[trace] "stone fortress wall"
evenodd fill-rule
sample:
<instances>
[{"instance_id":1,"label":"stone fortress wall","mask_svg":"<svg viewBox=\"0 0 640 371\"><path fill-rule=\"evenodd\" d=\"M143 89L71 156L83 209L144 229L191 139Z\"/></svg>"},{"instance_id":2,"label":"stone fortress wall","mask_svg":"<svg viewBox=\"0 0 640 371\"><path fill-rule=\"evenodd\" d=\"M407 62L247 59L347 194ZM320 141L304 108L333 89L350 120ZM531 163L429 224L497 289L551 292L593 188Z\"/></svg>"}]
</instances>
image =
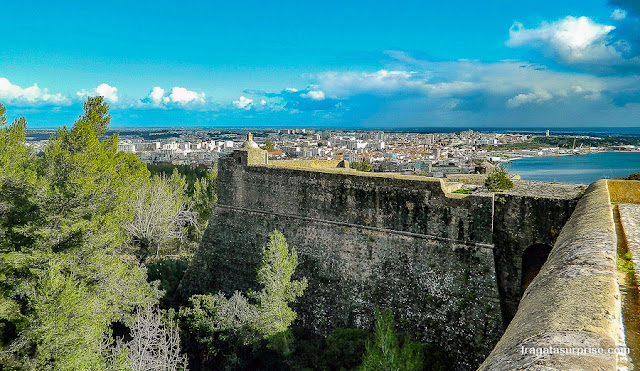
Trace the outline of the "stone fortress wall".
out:
<instances>
[{"instance_id":1,"label":"stone fortress wall","mask_svg":"<svg viewBox=\"0 0 640 371\"><path fill-rule=\"evenodd\" d=\"M545 254L544 246L552 246L560 230L572 212L580 191L579 187L545 184L540 190L535 183L519 181L511 193L470 195L450 193L461 185L431 178L380 173L364 173L317 162L305 165L283 162L268 165L261 150L247 147L219 161L219 199L203 241L179 288L183 295L221 290L228 293L256 288L255 270L270 232L279 229L299 254L298 275L309 278L309 287L295 308L299 314L298 324L318 334L326 335L336 327L372 328L374 308L379 307L392 309L398 326L419 341L437 343L453 357L456 369L474 369L489 354L516 310L528 271L536 272L545 260L528 267L522 256L532 246L539 254Z\"/></svg>"},{"instance_id":2,"label":"stone fortress wall","mask_svg":"<svg viewBox=\"0 0 640 371\"><path fill-rule=\"evenodd\" d=\"M606 179L600 180L590 186L579 202L576 209L562 230L545 264L528 287L520 301L517 313L493 351L481 366L480 370L533 369L566 370L614 370L619 363L616 354L593 354L571 355L563 354L523 355L522 348L613 348L620 345L619 337L620 321L620 295L617 282L616 259L617 240Z\"/></svg>"}]
</instances>

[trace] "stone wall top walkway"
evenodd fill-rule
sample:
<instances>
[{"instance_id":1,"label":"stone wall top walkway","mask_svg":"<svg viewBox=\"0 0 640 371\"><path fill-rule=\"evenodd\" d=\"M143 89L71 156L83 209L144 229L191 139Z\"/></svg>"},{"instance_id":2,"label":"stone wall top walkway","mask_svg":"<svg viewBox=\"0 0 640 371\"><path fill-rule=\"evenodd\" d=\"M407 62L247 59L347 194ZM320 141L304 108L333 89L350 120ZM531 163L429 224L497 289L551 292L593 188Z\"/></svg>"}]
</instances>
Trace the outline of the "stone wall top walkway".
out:
<instances>
[{"instance_id":1,"label":"stone wall top walkway","mask_svg":"<svg viewBox=\"0 0 640 371\"><path fill-rule=\"evenodd\" d=\"M616 354L586 354L531 354L531 350L541 349L612 348L618 346L618 329L620 308L616 266L616 252L617 240L606 180L601 180L591 185L584 194L571 217L562 230L555 245L542 269L526 290L519 305L517 313L493 351L481 366L479 370L519 370L523 369L566 370L615 370L617 362Z\"/></svg>"},{"instance_id":2,"label":"stone wall top walkway","mask_svg":"<svg viewBox=\"0 0 640 371\"><path fill-rule=\"evenodd\" d=\"M502 193L520 196L525 196L552 199L574 199L584 192L586 188L584 186L580 185L565 183L544 182L540 181L518 180L513 180L513 188L505 190Z\"/></svg>"}]
</instances>

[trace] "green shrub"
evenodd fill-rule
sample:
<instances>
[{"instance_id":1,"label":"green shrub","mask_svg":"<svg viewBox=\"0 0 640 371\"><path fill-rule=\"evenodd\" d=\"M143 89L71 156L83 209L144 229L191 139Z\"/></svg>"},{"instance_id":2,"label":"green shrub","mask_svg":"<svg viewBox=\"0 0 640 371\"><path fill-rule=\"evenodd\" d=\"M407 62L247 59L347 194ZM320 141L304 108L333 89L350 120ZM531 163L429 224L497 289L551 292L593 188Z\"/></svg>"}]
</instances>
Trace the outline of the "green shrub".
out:
<instances>
[{"instance_id":1,"label":"green shrub","mask_svg":"<svg viewBox=\"0 0 640 371\"><path fill-rule=\"evenodd\" d=\"M181 327L184 331L193 334L200 348L208 356L219 357L218 361L234 369L251 368L237 366L252 357L246 350L253 348L252 352L267 350L286 357L292 353L293 338L290 327L298 315L289 305L302 296L307 286L307 279L295 280L292 277L298 264L297 254L294 248L289 247L282 233L276 230L269 235L269 243L263 249L261 263L257 271L257 281L263 288L259 291L245 294L237 291L229 298L223 293L214 294L194 295L189 299L190 306L180 308Z\"/></svg>"},{"instance_id":2,"label":"green shrub","mask_svg":"<svg viewBox=\"0 0 640 371\"><path fill-rule=\"evenodd\" d=\"M472 190L471 189L467 189L461 188L459 189L458 189L454 191L453 192L453 193L464 194L468 194L472 192Z\"/></svg>"},{"instance_id":3,"label":"green shrub","mask_svg":"<svg viewBox=\"0 0 640 371\"><path fill-rule=\"evenodd\" d=\"M629 180L640 180L640 173L629 174L626 178L622 178L624 179Z\"/></svg>"},{"instance_id":4,"label":"green shrub","mask_svg":"<svg viewBox=\"0 0 640 371\"><path fill-rule=\"evenodd\" d=\"M513 182L510 180L508 171L504 168L505 167L501 165L494 169L487 177L485 181L485 185L490 191L495 192L502 191L513 187Z\"/></svg>"},{"instance_id":5,"label":"green shrub","mask_svg":"<svg viewBox=\"0 0 640 371\"><path fill-rule=\"evenodd\" d=\"M369 172L374 172L374 168L365 160L363 160L359 162L351 162L350 167L358 171Z\"/></svg>"},{"instance_id":6,"label":"green shrub","mask_svg":"<svg viewBox=\"0 0 640 371\"><path fill-rule=\"evenodd\" d=\"M148 263L147 266L147 278L149 282L159 281L159 286L158 288L164 291L164 295L160 300L160 304L163 309L169 308L175 304L177 288L189 264L189 260L185 258L166 258Z\"/></svg>"}]
</instances>

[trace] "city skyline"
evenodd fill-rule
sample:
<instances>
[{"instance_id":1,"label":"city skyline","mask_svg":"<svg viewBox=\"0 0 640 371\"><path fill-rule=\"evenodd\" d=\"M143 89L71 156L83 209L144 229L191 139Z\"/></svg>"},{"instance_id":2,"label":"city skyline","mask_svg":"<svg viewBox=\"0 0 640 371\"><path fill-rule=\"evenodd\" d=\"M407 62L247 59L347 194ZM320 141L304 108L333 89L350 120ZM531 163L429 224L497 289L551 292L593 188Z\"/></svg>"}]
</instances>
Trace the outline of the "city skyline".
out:
<instances>
[{"instance_id":1,"label":"city skyline","mask_svg":"<svg viewBox=\"0 0 640 371\"><path fill-rule=\"evenodd\" d=\"M392 6L361 2L309 4L282 2L277 6L254 2L227 4L190 3L176 9L168 2L89 4L35 2L30 6L14 3L4 5L6 17L0 28L5 36L0 54L0 103L7 105L9 117L26 116L30 129L70 125L81 112L82 100L91 95L103 95L110 105L114 127L342 127L346 128L473 127L634 127L640 124L640 5L628 0L594 1L541 1L534 4L500 1L488 5L470 1L454 3L402 2Z\"/></svg>"}]
</instances>

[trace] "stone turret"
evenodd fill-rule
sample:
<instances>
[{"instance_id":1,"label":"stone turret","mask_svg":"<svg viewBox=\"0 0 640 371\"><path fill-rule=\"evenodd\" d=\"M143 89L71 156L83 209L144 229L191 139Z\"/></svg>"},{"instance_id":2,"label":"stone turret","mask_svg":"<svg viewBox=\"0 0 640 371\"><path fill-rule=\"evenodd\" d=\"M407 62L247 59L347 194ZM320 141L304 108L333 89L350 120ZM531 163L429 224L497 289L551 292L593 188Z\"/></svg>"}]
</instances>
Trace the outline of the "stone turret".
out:
<instances>
[{"instance_id":1,"label":"stone turret","mask_svg":"<svg viewBox=\"0 0 640 371\"><path fill-rule=\"evenodd\" d=\"M244 166L251 165L264 165L268 164L268 152L260 148L257 144L253 139L252 133L248 132L246 141L242 145L241 149L235 150L232 157L235 163L240 164Z\"/></svg>"},{"instance_id":2,"label":"stone turret","mask_svg":"<svg viewBox=\"0 0 640 371\"><path fill-rule=\"evenodd\" d=\"M242 147L242 149L248 150L251 149L259 149L259 147L255 141L253 140L253 136L251 132L248 132L247 134L247 138Z\"/></svg>"}]
</instances>

